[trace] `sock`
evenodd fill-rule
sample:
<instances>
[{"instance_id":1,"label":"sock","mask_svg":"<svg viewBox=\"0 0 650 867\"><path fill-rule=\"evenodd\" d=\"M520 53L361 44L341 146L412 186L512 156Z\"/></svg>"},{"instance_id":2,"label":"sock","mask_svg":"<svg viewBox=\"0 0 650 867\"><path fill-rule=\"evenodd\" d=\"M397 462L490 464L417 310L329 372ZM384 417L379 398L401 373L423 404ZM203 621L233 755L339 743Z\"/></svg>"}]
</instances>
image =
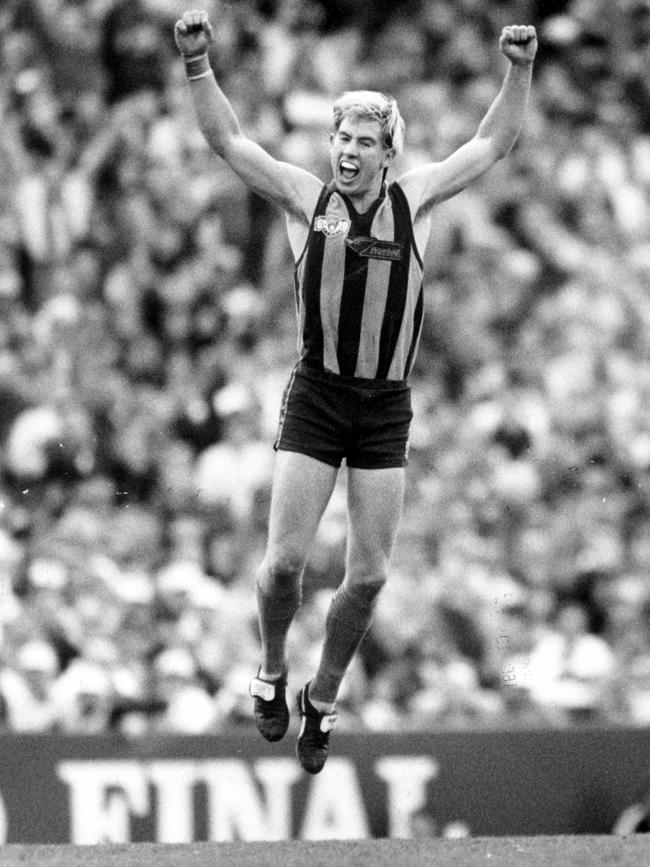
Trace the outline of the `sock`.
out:
<instances>
[{"instance_id":1,"label":"sock","mask_svg":"<svg viewBox=\"0 0 650 867\"><path fill-rule=\"evenodd\" d=\"M302 598L302 591L299 585L281 595L275 594L266 594L258 584L257 589L258 617L262 647L263 662L260 671L259 678L271 681L278 678L286 669L285 647L287 634L292 621L301 604Z\"/></svg>"},{"instance_id":2,"label":"sock","mask_svg":"<svg viewBox=\"0 0 650 867\"><path fill-rule=\"evenodd\" d=\"M346 671L356 651L371 623L377 596L382 585L376 582L347 587L342 584L332 598L326 621L326 635L318 671L311 683L309 693L311 703L322 712L331 712L342 681Z\"/></svg>"},{"instance_id":3,"label":"sock","mask_svg":"<svg viewBox=\"0 0 650 867\"><path fill-rule=\"evenodd\" d=\"M274 683L279 680L283 673L270 673L261 665L260 668L258 675L257 675L259 679L270 683Z\"/></svg>"},{"instance_id":4,"label":"sock","mask_svg":"<svg viewBox=\"0 0 650 867\"><path fill-rule=\"evenodd\" d=\"M307 693L310 704L321 714L334 714L336 707L336 702L330 702L320 701L311 697L311 683Z\"/></svg>"}]
</instances>

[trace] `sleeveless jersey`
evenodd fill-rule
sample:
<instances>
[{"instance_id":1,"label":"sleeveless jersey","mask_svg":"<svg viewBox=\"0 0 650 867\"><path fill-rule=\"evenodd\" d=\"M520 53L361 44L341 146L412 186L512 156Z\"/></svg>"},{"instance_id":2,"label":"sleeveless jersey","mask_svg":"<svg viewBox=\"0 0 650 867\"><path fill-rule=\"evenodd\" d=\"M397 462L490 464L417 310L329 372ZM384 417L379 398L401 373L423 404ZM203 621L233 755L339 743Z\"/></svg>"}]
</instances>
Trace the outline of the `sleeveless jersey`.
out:
<instances>
[{"instance_id":1,"label":"sleeveless jersey","mask_svg":"<svg viewBox=\"0 0 650 867\"><path fill-rule=\"evenodd\" d=\"M379 380L405 380L411 370L420 335L423 315L423 264L415 242L412 222L406 197L397 183L390 184L366 213L358 214L350 200L335 189L333 183L324 187L317 204L304 248L295 268L295 287L298 318L300 359L309 366L345 377Z\"/></svg>"}]
</instances>

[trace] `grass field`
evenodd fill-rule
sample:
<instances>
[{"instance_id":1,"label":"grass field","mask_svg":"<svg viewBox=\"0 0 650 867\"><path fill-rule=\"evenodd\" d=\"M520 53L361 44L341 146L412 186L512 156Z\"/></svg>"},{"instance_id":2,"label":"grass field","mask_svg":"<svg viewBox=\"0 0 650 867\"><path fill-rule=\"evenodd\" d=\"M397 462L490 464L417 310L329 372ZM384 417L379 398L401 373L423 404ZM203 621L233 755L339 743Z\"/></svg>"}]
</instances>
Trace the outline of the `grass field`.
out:
<instances>
[{"instance_id":1,"label":"grass field","mask_svg":"<svg viewBox=\"0 0 650 867\"><path fill-rule=\"evenodd\" d=\"M138 844L102 846L40 846L8 845L0 849L0 864L4 867L41 867L174 867L276 867L410 867L478 867L511 867L516 864L526 867L610 867L645 867L650 864L650 835L623 837L589 836L573 836L498 838L473 838L458 840L382 840L311 842L302 841L263 843L200 843L185 845Z\"/></svg>"}]
</instances>

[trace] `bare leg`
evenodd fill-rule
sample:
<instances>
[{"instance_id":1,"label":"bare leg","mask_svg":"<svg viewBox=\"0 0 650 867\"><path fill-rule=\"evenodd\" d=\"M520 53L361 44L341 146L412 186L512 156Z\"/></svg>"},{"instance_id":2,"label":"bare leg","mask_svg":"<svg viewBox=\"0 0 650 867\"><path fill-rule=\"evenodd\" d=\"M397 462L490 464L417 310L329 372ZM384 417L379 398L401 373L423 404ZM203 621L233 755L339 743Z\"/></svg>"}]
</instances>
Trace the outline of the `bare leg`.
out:
<instances>
[{"instance_id":1,"label":"bare leg","mask_svg":"<svg viewBox=\"0 0 650 867\"><path fill-rule=\"evenodd\" d=\"M334 596L326 620L326 635L318 671L310 685L309 696L315 707L322 711L332 710L344 675L362 639L370 625L377 597L387 578L390 558L400 519L404 493L404 468L371 470L348 469L348 507L349 517L346 577Z\"/></svg>"},{"instance_id":2,"label":"bare leg","mask_svg":"<svg viewBox=\"0 0 650 867\"><path fill-rule=\"evenodd\" d=\"M282 674L286 668L286 641L288 630L301 601L303 572L318 525L331 495L336 479L337 469L302 454L286 451L277 452L270 513L267 549L257 579L258 607L262 654L260 677L271 680Z\"/></svg>"}]
</instances>

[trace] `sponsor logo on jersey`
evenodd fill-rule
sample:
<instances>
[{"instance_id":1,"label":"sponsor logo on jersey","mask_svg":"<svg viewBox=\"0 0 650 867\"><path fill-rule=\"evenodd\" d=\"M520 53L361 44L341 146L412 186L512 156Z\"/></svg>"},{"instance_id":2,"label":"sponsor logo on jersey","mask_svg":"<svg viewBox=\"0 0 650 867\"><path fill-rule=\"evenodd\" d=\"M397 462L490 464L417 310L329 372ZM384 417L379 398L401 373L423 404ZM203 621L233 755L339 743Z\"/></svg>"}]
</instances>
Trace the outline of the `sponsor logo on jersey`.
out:
<instances>
[{"instance_id":1,"label":"sponsor logo on jersey","mask_svg":"<svg viewBox=\"0 0 650 867\"><path fill-rule=\"evenodd\" d=\"M345 243L360 256L391 261L398 261L402 259L402 244L398 242L394 242L368 237L357 237L352 239L347 238Z\"/></svg>"}]
</instances>

